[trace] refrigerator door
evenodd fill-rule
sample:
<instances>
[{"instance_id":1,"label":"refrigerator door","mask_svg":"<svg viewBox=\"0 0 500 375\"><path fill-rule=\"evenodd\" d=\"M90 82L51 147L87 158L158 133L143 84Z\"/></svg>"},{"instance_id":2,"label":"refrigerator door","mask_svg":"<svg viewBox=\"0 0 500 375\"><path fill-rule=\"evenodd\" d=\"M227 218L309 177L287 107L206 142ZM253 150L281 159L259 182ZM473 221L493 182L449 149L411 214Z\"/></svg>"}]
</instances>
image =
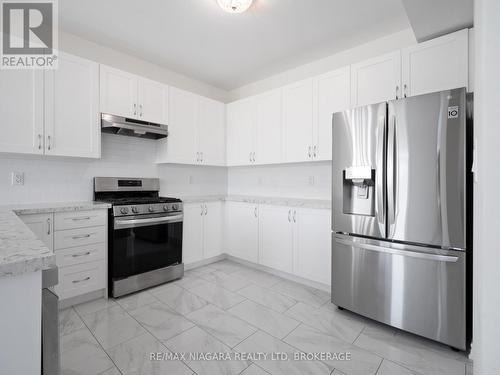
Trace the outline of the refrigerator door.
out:
<instances>
[{"instance_id":1,"label":"refrigerator door","mask_svg":"<svg viewBox=\"0 0 500 375\"><path fill-rule=\"evenodd\" d=\"M465 180L466 94L465 89L455 89L437 93L427 94L389 102L387 149L387 205L388 239L430 245L447 248L465 249Z\"/></svg>"},{"instance_id":2,"label":"refrigerator door","mask_svg":"<svg viewBox=\"0 0 500 375\"><path fill-rule=\"evenodd\" d=\"M387 103L380 103L333 114L333 122L332 141L333 145L332 180L332 231L341 232L378 238L385 237L385 154Z\"/></svg>"},{"instance_id":3,"label":"refrigerator door","mask_svg":"<svg viewBox=\"0 0 500 375\"><path fill-rule=\"evenodd\" d=\"M462 251L433 249L428 247L400 244L390 242L359 238L332 233L332 302L336 305L370 318L413 333L438 341L462 350L466 350L465 283L466 252Z\"/></svg>"}]
</instances>

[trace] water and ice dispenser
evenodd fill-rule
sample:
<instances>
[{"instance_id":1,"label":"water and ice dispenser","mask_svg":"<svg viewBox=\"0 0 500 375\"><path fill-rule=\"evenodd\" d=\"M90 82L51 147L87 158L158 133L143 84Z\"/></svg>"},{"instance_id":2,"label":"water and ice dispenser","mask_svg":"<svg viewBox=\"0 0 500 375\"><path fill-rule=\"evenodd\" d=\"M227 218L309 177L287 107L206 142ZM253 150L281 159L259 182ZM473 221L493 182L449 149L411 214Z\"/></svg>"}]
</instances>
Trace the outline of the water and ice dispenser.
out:
<instances>
[{"instance_id":1,"label":"water and ice dispenser","mask_svg":"<svg viewBox=\"0 0 500 375\"><path fill-rule=\"evenodd\" d=\"M371 216L375 216L375 170L370 166L352 166L343 170L343 213L346 214Z\"/></svg>"}]
</instances>

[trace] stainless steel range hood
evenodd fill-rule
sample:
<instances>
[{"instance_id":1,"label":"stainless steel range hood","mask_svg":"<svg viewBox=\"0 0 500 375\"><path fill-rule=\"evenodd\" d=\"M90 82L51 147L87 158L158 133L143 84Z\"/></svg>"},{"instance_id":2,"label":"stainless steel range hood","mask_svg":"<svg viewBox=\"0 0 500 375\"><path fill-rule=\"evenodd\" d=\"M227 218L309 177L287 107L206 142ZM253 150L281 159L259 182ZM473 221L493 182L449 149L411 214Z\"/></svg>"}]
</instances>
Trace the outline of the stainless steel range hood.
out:
<instances>
[{"instance_id":1,"label":"stainless steel range hood","mask_svg":"<svg viewBox=\"0 0 500 375\"><path fill-rule=\"evenodd\" d=\"M140 120L113 115L102 113L101 116L101 128L102 132L106 133L150 139L160 139L168 136L168 126Z\"/></svg>"}]
</instances>

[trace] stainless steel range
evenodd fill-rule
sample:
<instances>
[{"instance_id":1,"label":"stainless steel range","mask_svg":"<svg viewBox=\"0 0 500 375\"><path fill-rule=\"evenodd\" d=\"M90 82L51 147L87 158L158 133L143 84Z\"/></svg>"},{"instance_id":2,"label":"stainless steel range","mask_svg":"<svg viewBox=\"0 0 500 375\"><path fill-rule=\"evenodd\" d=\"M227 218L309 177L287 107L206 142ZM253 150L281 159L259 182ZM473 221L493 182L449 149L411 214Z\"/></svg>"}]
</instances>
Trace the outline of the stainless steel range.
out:
<instances>
[{"instance_id":1,"label":"stainless steel range","mask_svg":"<svg viewBox=\"0 0 500 375\"><path fill-rule=\"evenodd\" d=\"M131 178L97 177L94 180L94 200L112 204L109 213L108 256L108 288L110 296L117 297L183 277L184 267L182 260L183 208L181 199L159 197L159 180L155 178Z\"/></svg>"}]
</instances>

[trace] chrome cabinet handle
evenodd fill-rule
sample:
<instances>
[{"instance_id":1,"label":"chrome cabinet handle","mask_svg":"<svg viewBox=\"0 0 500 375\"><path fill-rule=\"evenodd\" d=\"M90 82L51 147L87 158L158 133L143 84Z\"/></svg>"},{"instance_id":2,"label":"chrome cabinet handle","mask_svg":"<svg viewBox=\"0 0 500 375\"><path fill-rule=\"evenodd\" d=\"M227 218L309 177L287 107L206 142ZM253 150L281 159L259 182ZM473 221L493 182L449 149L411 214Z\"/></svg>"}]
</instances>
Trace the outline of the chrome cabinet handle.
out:
<instances>
[{"instance_id":1,"label":"chrome cabinet handle","mask_svg":"<svg viewBox=\"0 0 500 375\"><path fill-rule=\"evenodd\" d=\"M90 250L89 252L88 250L87 252L75 254L72 255L72 257L77 258L75 257L87 256L91 254Z\"/></svg>"},{"instance_id":2,"label":"chrome cabinet handle","mask_svg":"<svg viewBox=\"0 0 500 375\"><path fill-rule=\"evenodd\" d=\"M51 144L51 136L49 135L47 136L48 144L48 150L51 150L52 145Z\"/></svg>"},{"instance_id":3,"label":"chrome cabinet handle","mask_svg":"<svg viewBox=\"0 0 500 375\"><path fill-rule=\"evenodd\" d=\"M396 99L399 99L399 85L396 85Z\"/></svg>"},{"instance_id":4,"label":"chrome cabinet handle","mask_svg":"<svg viewBox=\"0 0 500 375\"><path fill-rule=\"evenodd\" d=\"M42 135L40 134L38 134L38 149L41 150L42 148Z\"/></svg>"},{"instance_id":5,"label":"chrome cabinet handle","mask_svg":"<svg viewBox=\"0 0 500 375\"><path fill-rule=\"evenodd\" d=\"M73 280L72 283L78 283L90 280L90 277L88 277L78 280Z\"/></svg>"},{"instance_id":6,"label":"chrome cabinet handle","mask_svg":"<svg viewBox=\"0 0 500 375\"><path fill-rule=\"evenodd\" d=\"M196 152L196 161L199 162L200 161L199 156L199 152Z\"/></svg>"},{"instance_id":7,"label":"chrome cabinet handle","mask_svg":"<svg viewBox=\"0 0 500 375\"><path fill-rule=\"evenodd\" d=\"M293 213L293 222L296 223L296 210L294 210Z\"/></svg>"},{"instance_id":8,"label":"chrome cabinet handle","mask_svg":"<svg viewBox=\"0 0 500 375\"><path fill-rule=\"evenodd\" d=\"M407 96L407 84L404 84L403 89L403 95L405 99Z\"/></svg>"},{"instance_id":9,"label":"chrome cabinet handle","mask_svg":"<svg viewBox=\"0 0 500 375\"><path fill-rule=\"evenodd\" d=\"M134 116L137 115L137 105L135 102L133 105L133 112Z\"/></svg>"},{"instance_id":10,"label":"chrome cabinet handle","mask_svg":"<svg viewBox=\"0 0 500 375\"><path fill-rule=\"evenodd\" d=\"M76 221L90 220L92 218L90 217L77 217L75 218L71 218L71 220Z\"/></svg>"},{"instance_id":11,"label":"chrome cabinet handle","mask_svg":"<svg viewBox=\"0 0 500 375\"><path fill-rule=\"evenodd\" d=\"M205 203L205 215L207 215L208 211L207 205Z\"/></svg>"},{"instance_id":12,"label":"chrome cabinet handle","mask_svg":"<svg viewBox=\"0 0 500 375\"><path fill-rule=\"evenodd\" d=\"M84 235L72 236L72 239L79 239L88 238L92 235L88 234L86 234Z\"/></svg>"},{"instance_id":13,"label":"chrome cabinet handle","mask_svg":"<svg viewBox=\"0 0 500 375\"><path fill-rule=\"evenodd\" d=\"M289 210L288 213L288 221L291 222L291 210Z\"/></svg>"},{"instance_id":14,"label":"chrome cabinet handle","mask_svg":"<svg viewBox=\"0 0 500 375\"><path fill-rule=\"evenodd\" d=\"M49 217L47 220L47 235L50 235L51 233L51 220Z\"/></svg>"},{"instance_id":15,"label":"chrome cabinet handle","mask_svg":"<svg viewBox=\"0 0 500 375\"><path fill-rule=\"evenodd\" d=\"M204 153L202 152L200 152L200 160L203 164L204 158Z\"/></svg>"},{"instance_id":16,"label":"chrome cabinet handle","mask_svg":"<svg viewBox=\"0 0 500 375\"><path fill-rule=\"evenodd\" d=\"M249 156L249 161L252 162L252 154L250 151Z\"/></svg>"},{"instance_id":17,"label":"chrome cabinet handle","mask_svg":"<svg viewBox=\"0 0 500 375\"><path fill-rule=\"evenodd\" d=\"M200 206L201 209L200 216L203 216L204 210L202 203Z\"/></svg>"},{"instance_id":18,"label":"chrome cabinet handle","mask_svg":"<svg viewBox=\"0 0 500 375\"><path fill-rule=\"evenodd\" d=\"M254 215L256 219L258 217L257 210L257 205L254 209Z\"/></svg>"},{"instance_id":19,"label":"chrome cabinet handle","mask_svg":"<svg viewBox=\"0 0 500 375\"><path fill-rule=\"evenodd\" d=\"M308 158L311 159L312 155L312 153L311 148L312 150L311 146L308 146Z\"/></svg>"},{"instance_id":20,"label":"chrome cabinet handle","mask_svg":"<svg viewBox=\"0 0 500 375\"><path fill-rule=\"evenodd\" d=\"M314 145L313 150L313 155L315 159L317 156L317 149L318 149L316 145Z\"/></svg>"},{"instance_id":21,"label":"chrome cabinet handle","mask_svg":"<svg viewBox=\"0 0 500 375\"><path fill-rule=\"evenodd\" d=\"M140 113L139 111L139 116L142 117L143 115L143 105L141 104L139 105L139 109Z\"/></svg>"}]
</instances>

